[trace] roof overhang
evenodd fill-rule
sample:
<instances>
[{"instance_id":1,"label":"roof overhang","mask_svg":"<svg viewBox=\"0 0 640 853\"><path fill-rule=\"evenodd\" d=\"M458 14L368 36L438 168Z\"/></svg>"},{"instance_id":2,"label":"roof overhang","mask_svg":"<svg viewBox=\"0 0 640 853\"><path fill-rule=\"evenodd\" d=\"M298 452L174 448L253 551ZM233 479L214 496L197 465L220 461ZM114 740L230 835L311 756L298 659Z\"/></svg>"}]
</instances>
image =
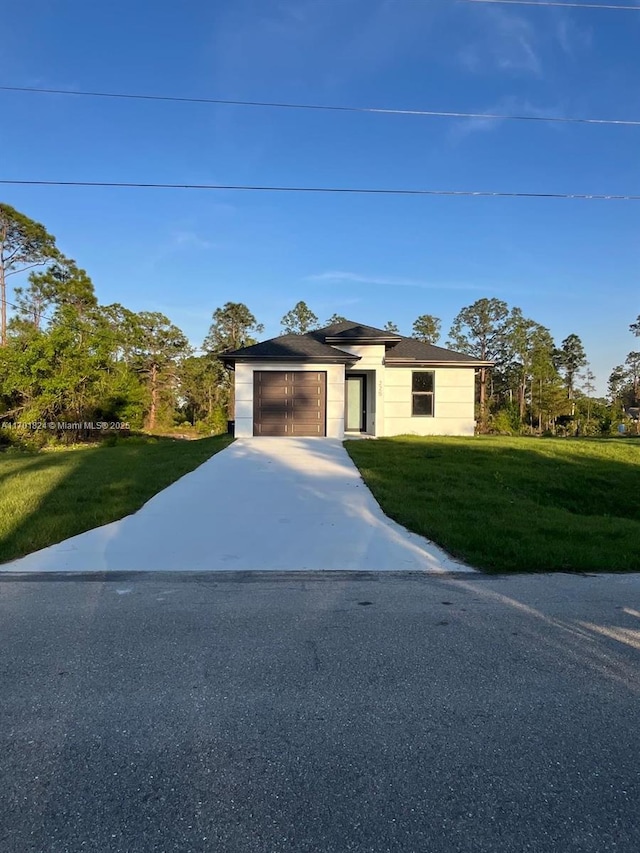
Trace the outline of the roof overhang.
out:
<instances>
[{"instance_id":1,"label":"roof overhang","mask_svg":"<svg viewBox=\"0 0 640 853\"><path fill-rule=\"evenodd\" d=\"M346 364L358 361L362 357L345 353L342 355L337 355L334 357L314 357L298 355L282 356L267 356L263 355L249 356L230 356L226 357L222 354L218 356L227 366L237 363L267 362L272 363L286 363L290 362L297 363L330 364Z\"/></svg>"},{"instance_id":2,"label":"roof overhang","mask_svg":"<svg viewBox=\"0 0 640 853\"><path fill-rule=\"evenodd\" d=\"M372 336L369 337L355 336L351 338L343 336L328 336L324 338L325 343L332 345L337 344L355 345L360 344L378 344L382 345L388 343L399 343L403 338L395 335L389 335L388 337Z\"/></svg>"},{"instance_id":3,"label":"roof overhang","mask_svg":"<svg viewBox=\"0 0 640 853\"><path fill-rule=\"evenodd\" d=\"M471 362L459 361L427 361L404 359L398 359L396 360L385 358L384 365L389 368L396 367L455 367L474 368L478 369L484 367L491 367L496 363L487 361L475 361Z\"/></svg>"}]
</instances>

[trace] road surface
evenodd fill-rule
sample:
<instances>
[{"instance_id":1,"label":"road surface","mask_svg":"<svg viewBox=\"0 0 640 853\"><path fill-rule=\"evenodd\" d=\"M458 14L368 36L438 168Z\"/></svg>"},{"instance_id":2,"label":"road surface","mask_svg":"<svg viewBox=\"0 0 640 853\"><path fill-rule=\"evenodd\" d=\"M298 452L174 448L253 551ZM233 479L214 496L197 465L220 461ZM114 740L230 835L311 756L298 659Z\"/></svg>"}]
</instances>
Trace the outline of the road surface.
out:
<instances>
[{"instance_id":1,"label":"road surface","mask_svg":"<svg viewBox=\"0 0 640 853\"><path fill-rule=\"evenodd\" d=\"M213 574L181 575L35 576L0 579L0 849L5 853L142 853L178 851L334 853L452 853L548 853L639 853L640 841L640 575L511 577L378 575Z\"/></svg>"}]
</instances>

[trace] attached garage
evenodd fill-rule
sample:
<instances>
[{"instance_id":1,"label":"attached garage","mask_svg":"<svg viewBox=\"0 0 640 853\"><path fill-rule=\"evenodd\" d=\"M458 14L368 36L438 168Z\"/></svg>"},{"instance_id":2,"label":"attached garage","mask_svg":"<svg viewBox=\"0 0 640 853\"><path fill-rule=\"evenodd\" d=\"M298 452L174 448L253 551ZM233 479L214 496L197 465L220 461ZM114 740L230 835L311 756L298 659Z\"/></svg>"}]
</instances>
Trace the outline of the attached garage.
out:
<instances>
[{"instance_id":1,"label":"attached garage","mask_svg":"<svg viewBox=\"0 0 640 853\"><path fill-rule=\"evenodd\" d=\"M291 333L221 354L224 365L234 371L234 435L240 439L253 436L320 437L343 440L346 430L372 436L413 435L474 435L475 374L478 369L491 367L492 363L383 330L346 321L302 334Z\"/></svg>"},{"instance_id":2,"label":"attached garage","mask_svg":"<svg viewBox=\"0 0 640 853\"><path fill-rule=\"evenodd\" d=\"M326 392L327 376L325 371L254 371L253 416L253 436L326 436Z\"/></svg>"}]
</instances>

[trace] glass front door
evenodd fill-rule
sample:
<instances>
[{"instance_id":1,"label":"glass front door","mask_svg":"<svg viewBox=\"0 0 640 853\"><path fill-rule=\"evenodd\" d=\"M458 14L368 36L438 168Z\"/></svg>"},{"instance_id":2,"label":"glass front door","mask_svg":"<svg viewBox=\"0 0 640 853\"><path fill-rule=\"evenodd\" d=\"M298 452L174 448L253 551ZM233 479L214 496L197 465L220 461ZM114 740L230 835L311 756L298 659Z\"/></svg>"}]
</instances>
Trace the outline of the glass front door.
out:
<instances>
[{"instance_id":1,"label":"glass front door","mask_svg":"<svg viewBox=\"0 0 640 853\"><path fill-rule=\"evenodd\" d=\"M366 394L365 377L360 375L346 377L346 418L345 429L351 431L364 431L366 428Z\"/></svg>"}]
</instances>

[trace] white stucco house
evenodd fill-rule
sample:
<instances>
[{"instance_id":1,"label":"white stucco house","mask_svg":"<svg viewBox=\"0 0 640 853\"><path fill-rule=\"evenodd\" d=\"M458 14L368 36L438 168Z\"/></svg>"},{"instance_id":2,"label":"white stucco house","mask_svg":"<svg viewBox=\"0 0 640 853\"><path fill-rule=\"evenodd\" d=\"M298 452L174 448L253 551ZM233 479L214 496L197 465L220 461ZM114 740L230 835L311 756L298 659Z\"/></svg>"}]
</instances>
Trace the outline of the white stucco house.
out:
<instances>
[{"instance_id":1,"label":"white stucco house","mask_svg":"<svg viewBox=\"0 0 640 853\"><path fill-rule=\"evenodd\" d=\"M346 321L301 335L288 334L220 355L226 366L234 371L235 405L235 436L323 436L341 439L353 433L379 437L405 434L426 435L472 435L474 431L475 374L477 370L492 364L463 354L354 322Z\"/></svg>"}]
</instances>

